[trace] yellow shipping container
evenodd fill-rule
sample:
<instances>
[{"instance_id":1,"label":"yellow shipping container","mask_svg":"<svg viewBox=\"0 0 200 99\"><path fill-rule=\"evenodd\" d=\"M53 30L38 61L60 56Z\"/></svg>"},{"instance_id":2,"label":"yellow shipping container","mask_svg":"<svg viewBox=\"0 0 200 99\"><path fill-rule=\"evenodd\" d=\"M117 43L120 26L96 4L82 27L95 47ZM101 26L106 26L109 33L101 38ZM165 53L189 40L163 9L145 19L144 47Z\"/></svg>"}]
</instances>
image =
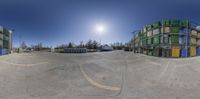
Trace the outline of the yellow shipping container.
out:
<instances>
[{"instance_id":1,"label":"yellow shipping container","mask_svg":"<svg viewBox=\"0 0 200 99\"><path fill-rule=\"evenodd\" d=\"M191 44L197 44L197 42L196 38L191 38L190 42L191 40Z\"/></svg>"},{"instance_id":2,"label":"yellow shipping container","mask_svg":"<svg viewBox=\"0 0 200 99\"><path fill-rule=\"evenodd\" d=\"M0 40L3 39L3 35L4 34L0 33Z\"/></svg>"},{"instance_id":3,"label":"yellow shipping container","mask_svg":"<svg viewBox=\"0 0 200 99\"><path fill-rule=\"evenodd\" d=\"M164 33L164 27L161 28L161 33Z\"/></svg>"},{"instance_id":4,"label":"yellow shipping container","mask_svg":"<svg viewBox=\"0 0 200 99\"><path fill-rule=\"evenodd\" d=\"M198 32L197 37L199 37L200 39L200 32Z\"/></svg>"},{"instance_id":5,"label":"yellow shipping container","mask_svg":"<svg viewBox=\"0 0 200 99\"><path fill-rule=\"evenodd\" d=\"M196 30L192 30L191 33L191 35L197 36L197 31Z\"/></svg>"},{"instance_id":6,"label":"yellow shipping container","mask_svg":"<svg viewBox=\"0 0 200 99\"><path fill-rule=\"evenodd\" d=\"M172 57L177 58L180 56L180 48L176 47L173 47L172 50Z\"/></svg>"},{"instance_id":7,"label":"yellow shipping container","mask_svg":"<svg viewBox=\"0 0 200 99\"><path fill-rule=\"evenodd\" d=\"M0 40L0 47L1 49L3 45L3 41L1 40Z\"/></svg>"},{"instance_id":8,"label":"yellow shipping container","mask_svg":"<svg viewBox=\"0 0 200 99\"><path fill-rule=\"evenodd\" d=\"M200 45L200 39L198 40L197 41L197 45Z\"/></svg>"},{"instance_id":9,"label":"yellow shipping container","mask_svg":"<svg viewBox=\"0 0 200 99\"><path fill-rule=\"evenodd\" d=\"M192 57L196 56L196 47L190 47L190 56Z\"/></svg>"},{"instance_id":10,"label":"yellow shipping container","mask_svg":"<svg viewBox=\"0 0 200 99\"><path fill-rule=\"evenodd\" d=\"M165 33L169 33L170 31L170 27L165 27Z\"/></svg>"},{"instance_id":11,"label":"yellow shipping container","mask_svg":"<svg viewBox=\"0 0 200 99\"><path fill-rule=\"evenodd\" d=\"M162 27L161 29L161 33L169 33L170 31L170 27Z\"/></svg>"}]
</instances>

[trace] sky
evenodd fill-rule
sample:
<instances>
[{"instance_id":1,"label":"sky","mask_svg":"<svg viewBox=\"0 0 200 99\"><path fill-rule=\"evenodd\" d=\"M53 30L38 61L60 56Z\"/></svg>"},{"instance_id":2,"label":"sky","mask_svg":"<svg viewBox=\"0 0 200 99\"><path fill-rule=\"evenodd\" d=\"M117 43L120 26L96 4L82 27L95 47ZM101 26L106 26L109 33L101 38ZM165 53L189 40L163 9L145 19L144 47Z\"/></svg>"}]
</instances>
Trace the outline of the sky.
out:
<instances>
[{"instance_id":1,"label":"sky","mask_svg":"<svg viewBox=\"0 0 200 99\"><path fill-rule=\"evenodd\" d=\"M127 42L131 39L133 31L140 29L144 26L163 19L188 19L197 23L200 23L200 1L198 0L0 0L0 25L9 29L14 30L13 35L13 46L18 47L20 42L25 41L29 45L41 43L46 46L56 46L60 44L65 44L70 42L74 42L77 44L81 41L87 42L90 39L99 41L103 44L107 44L115 42ZM95 26L99 24L103 25L106 29L102 35L97 34L97 31L95 31Z\"/></svg>"}]
</instances>

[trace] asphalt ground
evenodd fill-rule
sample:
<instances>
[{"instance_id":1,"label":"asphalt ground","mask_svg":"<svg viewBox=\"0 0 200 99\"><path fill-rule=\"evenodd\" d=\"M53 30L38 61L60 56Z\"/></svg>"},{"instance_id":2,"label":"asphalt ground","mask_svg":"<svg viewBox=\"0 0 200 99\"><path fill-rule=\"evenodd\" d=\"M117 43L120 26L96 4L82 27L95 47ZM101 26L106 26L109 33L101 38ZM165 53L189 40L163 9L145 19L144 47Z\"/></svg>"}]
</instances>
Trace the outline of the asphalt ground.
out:
<instances>
[{"instance_id":1,"label":"asphalt ground","mask_svg":"<svg viewBox=\"0 0 200 99\"><path fill-rule=\"evenodd\" d=\"M199 99L200 95L200 57L187 58L177 59L165 58L161 58L149 56L139 54L135 54L132 52L114 51L112 52L101 52L81 54L65 54L61 53L39 52L28 53L18 54L12 54L4 56L0 56L0 99Z\"/></svg>"}]
</instances>

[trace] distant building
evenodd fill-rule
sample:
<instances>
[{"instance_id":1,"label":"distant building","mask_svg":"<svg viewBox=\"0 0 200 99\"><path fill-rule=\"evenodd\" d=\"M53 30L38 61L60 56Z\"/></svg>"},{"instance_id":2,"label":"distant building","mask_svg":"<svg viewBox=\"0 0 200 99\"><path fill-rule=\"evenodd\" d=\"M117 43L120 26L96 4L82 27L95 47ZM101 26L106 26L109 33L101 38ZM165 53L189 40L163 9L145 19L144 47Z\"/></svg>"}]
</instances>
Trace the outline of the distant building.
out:
<instances>
[{"instance_id":1,"label":"distant building","mask_svg":"<svg viewBox=\"0 0 200 99\"><path fill-rule=\"evenodd\" d=\"M113 49L114 48L106 44L101 47L101 51L112 51Z\"/></svg>"},{"instance_id":2,"label":"distant building","mask_svg":"<svg viewBox=\"0 0 200 99\"><path fill-rule=\"evenodd\" d=\"M0 27L0 55L5 55L11 53L12 47L12 31L7 29L3 27Z\"/></svg>"}]
</instances>

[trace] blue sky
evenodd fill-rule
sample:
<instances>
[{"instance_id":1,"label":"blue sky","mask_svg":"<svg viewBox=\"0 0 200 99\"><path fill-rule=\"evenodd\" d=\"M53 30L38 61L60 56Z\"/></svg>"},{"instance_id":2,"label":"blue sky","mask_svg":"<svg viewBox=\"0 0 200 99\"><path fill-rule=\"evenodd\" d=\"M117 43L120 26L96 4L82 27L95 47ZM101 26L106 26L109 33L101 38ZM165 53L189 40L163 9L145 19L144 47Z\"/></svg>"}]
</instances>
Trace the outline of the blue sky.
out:
<instances>
[{"instance_id":1,"label":"blue sky","mask_svg":"<svg viewBox=\"0 0 200 99\"><path fill-rule=\"evenodd\" d=\"M18 46L20 42L24 41L29 44L34 44L42 42L43 44L48 46L52 45L54 46L72 41L73 42L78 43L81 41L86 41L89 39L94 39L103 43L122 42L128 42L131 38L132 34L131 33L132 31L137 30L141 28L145 25L164 19L172 18L185 19L189 19L198 23L200 23L200 1L196 0L133 0L0 0L0 24L5 27L15 30L13 34L13 41L14 47ZM104 34L100 36L95 33L94 28L96 24L104 24L107 28Z\"/></svg>"}]
</instances>

